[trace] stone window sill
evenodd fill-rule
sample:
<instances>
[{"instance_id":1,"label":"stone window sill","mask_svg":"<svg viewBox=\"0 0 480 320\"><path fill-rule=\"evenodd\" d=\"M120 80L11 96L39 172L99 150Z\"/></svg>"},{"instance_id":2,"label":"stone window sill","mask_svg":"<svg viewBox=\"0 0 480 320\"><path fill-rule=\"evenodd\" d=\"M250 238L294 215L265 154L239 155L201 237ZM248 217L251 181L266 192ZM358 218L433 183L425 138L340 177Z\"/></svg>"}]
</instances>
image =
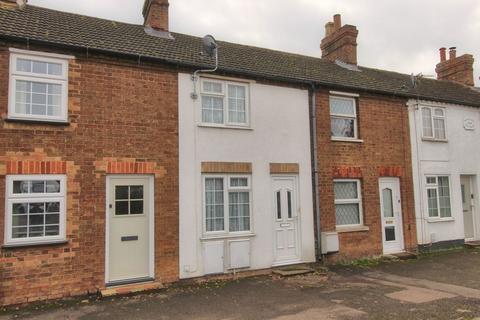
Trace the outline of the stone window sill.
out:
<instances>
[{"instance_id":1,"label":"stone window sill","mask_svg":"<svg viewBox=\"0 0 480 320\"><path fill-rule=\"evenodd\" d=\"M422 141L426 142L443 143L448 143L448 140L446 139L442 139L426 138L422 138Z\"/></svg>"},{"instance_id":2,"label":"stone window sill","mask_svg":"<svg viewBox=\"0 0 480 320\"><path fill-rule=\"evenodd\" d=\"M70 126L70 122L56 121L47 121L39 120L25 119L7 118L3 120L8 123L18 123L33 124L44 125L63 126Z\"/></svg>"},{"instance_id":3,"label":"stone window sill","mask_svg":"<svg viewBox=\"0 0 480 320\"><path fill-rule=\"evenodd\" d=\"M332 136L331 141L336 142L344 142L357 143L361 143L365 142L361 139L353 139L339 138L333 137Z\"/></svg>"},{"instance_id":4,"label":"stone window sill","mask_svg":"<svg viewBox=\"0 0 480 320\"><path fill-rule=\"evenodd\" d=\"M256 237L255 236L257 235L253 233L240 233L236 234L225 234L213 235L209 235L205 236L200 239L202 241L218 240L227 239L246 238Z\"/></svg>"},{"instance_id":5,"label":"stone window sill","mask_svg":"<svg viewBox=\"0 0 480 320\"><path fill-rule=\"evenodd\" d=\"M66 244L70 241L66 240L51 240L53 241L35 242L15 243L5 244L1 246L4 249L10 249L21 248L32 247L49 246L53 246Z\"/></svg>"},{"instance_id":6,"label":"stone window sill","mask_svg":"<svg viewBox=\"0 0 480 320\"><path fill-rule=\"evenodd\" d=\"M456 220L453 218L430 218L426 220L428 221L426 222L430 223L434 223L449 222L453 222Z\"/></svg>"},{"instance_id":7,"label":"stone window sill","mask_svg":"<svg viewBox=\"0 0 480 320\"><path fill-rule=\"evenodd\" d=\"M337 232L340 233L360 232L366 232L370 230L371 229L367 226L357 226L341 227L337 226L336 229Z\"/></svg>"}]
</instances>

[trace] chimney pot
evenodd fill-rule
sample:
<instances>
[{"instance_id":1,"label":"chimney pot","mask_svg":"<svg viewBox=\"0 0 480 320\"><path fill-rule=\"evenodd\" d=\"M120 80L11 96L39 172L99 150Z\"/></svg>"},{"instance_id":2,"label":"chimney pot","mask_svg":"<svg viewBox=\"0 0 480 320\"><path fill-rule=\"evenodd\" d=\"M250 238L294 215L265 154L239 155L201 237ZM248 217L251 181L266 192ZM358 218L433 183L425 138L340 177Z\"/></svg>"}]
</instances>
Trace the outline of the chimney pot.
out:
<instances>
[{"instance_id":1,"label":"chimney pot","mask_svg":"<svg viewBox=\"0 0 480 320\"><path fill-rule=\"evenodd\" d=\"M339 30L342 27L341 16L340 14L335 14L333 18L334 18L334 23L335 31Z\"/></svg>"},{"instance_id":2,"label":"chimney pot","mask_svg":"<svg viewBox=\"0 0 480 320\"><path fill-rule=\"evenodd\" d=\"M456 47L450 47L449 50L449 59L451 60L456 59Z\"/></svg>"},{"instance_id":3,"label":"chimney pot","mask_svg":"<svg viewBox=\"0 0 480 320\"><path fill-rule=\"evenodd\" d=\"M446 49L447 48L443 47L439 49L440 53L440 62L442 62L446 61Z\"/></svg>"},{"instance_id":4,"label":"chimney pot","mask_svg":"<svg viewBox=\"0 0 480 320\"><path fill-rule=\"evenodd\" d=\"M327 37L334 33L335 31L335 27L333 22L328 22L325 26L325 37Z\"/></svg>"},{"instance_id":5,"label":"chimney pot","mask_svg":"<svg viewBox=\"0 0 480 320\"><path fill-rule=\"evenodd\" d=\"M143 9L144 23L144 27L150 27L156 30L169 31L169 0L145 0Z\"/></svg>"}]
</instances>

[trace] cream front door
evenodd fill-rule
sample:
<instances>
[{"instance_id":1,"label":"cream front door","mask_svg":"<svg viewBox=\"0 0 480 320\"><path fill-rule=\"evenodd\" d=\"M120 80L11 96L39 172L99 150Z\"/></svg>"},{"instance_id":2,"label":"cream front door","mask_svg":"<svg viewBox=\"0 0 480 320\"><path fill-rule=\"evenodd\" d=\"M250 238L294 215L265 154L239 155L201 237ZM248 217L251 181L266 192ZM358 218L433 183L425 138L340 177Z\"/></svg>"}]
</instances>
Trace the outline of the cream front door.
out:
<instances>
[{"instance_id":1,"label":"cream front door","mask_svg":"<svg viewBox=\"0 0 480 320\"><path fill-rule=\"evenodd\" d=\"M298 198L296 183L296 177L272 177L274 228L274 234L275 258L274 265L282 265L298 263L300 259L299 252L299 213Z\"/></svg>"},{"instance_id":2,"label":"cream front door","mask_svg":"<svg viewBox=\"0 0 480 320\"><path fill-rule=\"evenodd\" d=\"M153 251L151 237L150 223L153 213L150 200L154 196L149 177L109 177L107 182L109 185L107 203L108 212L107 265L107 285L145 281L153 277L153 271L151 265Z\"/></svg>"},{"instance_id":3,"label":"cream front door","mask_svg":"<svg viewBox=\"0 0 480 320\"><path fill-rule=\"evenodd\" d=\"M400 191L400 184L398 178L380 178L379 184L380 188L380 202L382 226L383 253L386 254L398 253L404 251L403 229Z\"/></svg>"},{"instance_id":4,"label":"cream front door","mask_svg":"<svg viewBox=\"0 0 480 320\"><path fill-rule=\"evenodd\" d=\"M475 228L473 210L473 197L471 177L467 176L461 176L461 188L462 204L463 212L464 226L465 240L475 240Z\"/></svg>"}]
</instances>

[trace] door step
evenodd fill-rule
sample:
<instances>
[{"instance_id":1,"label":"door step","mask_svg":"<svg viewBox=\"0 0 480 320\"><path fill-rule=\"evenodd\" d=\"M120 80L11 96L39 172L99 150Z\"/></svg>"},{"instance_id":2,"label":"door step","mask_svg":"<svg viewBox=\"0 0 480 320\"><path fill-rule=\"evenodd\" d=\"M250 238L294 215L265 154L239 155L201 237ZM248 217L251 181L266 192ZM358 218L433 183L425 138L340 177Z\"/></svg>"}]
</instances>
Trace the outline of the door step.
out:
<instances>
[{"instance_id":1,"label":"door step","mask_svg":"<svg viewBox=\"0 0 480 320\"><path fill-rule=\"evenodd\" d=\"M390 254L390 256L393 256L399 259L400 260L411 260L419 258L417 257L419 256L415 253L409 252L399 252L401 253Z\"/></svg>"},{"instance_id":2,"label":"door step","mask_svg":"<svg viewBox=\"0 0 480 320\"><path fill-rule=\"evenodd\" d=\"M112 287L107 288L100 291L102 297L107 297L119 295L124 295L146 291L150 291L164 288L163 284L159 282L146 282L142 283L138 283L134 284L123 285Z\"/></svg>"},{"instance_id":3,"label":"door step","mask_svg":"<svg viewBox=\"0 0 480 320\"><path fill-rule=\"evenodd\" d=\"M467 242L463 245L467 248L472 249L480 249L480 241L472 241L471 242Z\"/></svg>"},{"instance_id":4,"label":"door step","mask_svg":"<svg viewBox=\"0 0 480 320\"><path fill-rule=\"evenodd\" d=\"M307 266L303 265L298 265L296 266L292 266L277 268L272 270L272 274L278 275L282 277L288 277L307 274L315 272L315 270Z\"/></svg>"}]
</instances>

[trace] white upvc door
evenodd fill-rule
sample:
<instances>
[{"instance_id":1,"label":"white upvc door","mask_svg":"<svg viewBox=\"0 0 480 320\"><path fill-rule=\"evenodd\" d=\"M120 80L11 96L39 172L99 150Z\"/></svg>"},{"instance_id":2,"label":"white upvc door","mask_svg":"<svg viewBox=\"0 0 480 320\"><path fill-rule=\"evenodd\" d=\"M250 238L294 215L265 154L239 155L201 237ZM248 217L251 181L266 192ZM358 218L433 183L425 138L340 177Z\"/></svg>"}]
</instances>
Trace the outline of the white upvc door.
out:
<instances>
[{"instance_id":1,"label":"white upvc door","mask_svg":"<svg viewBox=\"0 0 480 320\"><path fill-rule=\"evenodd\" d=\"M292 264L300 262L300 233L299 226L300 212L298 200L298 195L297 180L295 176L274 176L272 179L272 190L274 225L274 252L275 260L273 266Z\"/></svg>"},{"instance_id":2,"label":"white upvc door","mask_svg":"<svg viewBox=\"0 0 480 320\"><path fill-rule=\"evenodd\" d=\"M114 285L126 283L147 281L153 279L153 203L153 177L131 176L112 176L107 178L107 217L106 250L106 285Z\"/></svg>"},{"instance_id":3,"label":"white upvc door","mask_svg":"<svg viewBox=\"0 0 480 320\"><path fill-rule=\"evenodd\" d=\"M382 229L383 253L386 254L398 253L404 251L403 227L401 206L400 183L398 178L380 178L379 183Z\"/></svg>"},{"instance_id":4,"label":"white upvc door","mask_svg":"<svg viewBox=\"0 0 480 320\"><path fill-rule=\"evenodd\" d=\"M461 188L462 204L464 225L465 241L471 241L475 240L475 223L473 201L473 186L471 177L467 176L461 176Z\"/></svg>"}]
</instances>

